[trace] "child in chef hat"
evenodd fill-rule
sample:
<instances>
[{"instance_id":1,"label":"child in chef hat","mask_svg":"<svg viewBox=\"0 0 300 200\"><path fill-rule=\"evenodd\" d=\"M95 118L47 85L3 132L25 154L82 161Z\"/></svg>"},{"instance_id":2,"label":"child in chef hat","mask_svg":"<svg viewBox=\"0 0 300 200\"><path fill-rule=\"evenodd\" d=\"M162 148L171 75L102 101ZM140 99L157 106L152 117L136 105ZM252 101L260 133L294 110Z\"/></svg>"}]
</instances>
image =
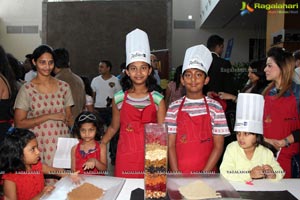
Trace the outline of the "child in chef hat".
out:
<instances>
[{"instance_id":1,"label":"child in chef hat","mask_svg":"<svg viewBox=\"0 0 300 200\"><path fill-rule=\"evenodd\" d=\"M221 174L227 179L235 181L246 181L263 178L279 180L282 179L285 174L279 164L275 159L273 152L266 147L263 137L263 121L264 99L262 95L247 93L240 93L238 97L236 115L236 120L234 130L236 133L237 141L232 142L227 146L220 169Z\"/></svg>"},{"instance_id":2,"label":"child in chef hat","mask_svg":"<svg viewBox=\"0 0 300 200\"><path fill-rule=\"evenodd\" d=\"M187 49L185 54L181 78L181 82L186 90L186 95L183 97L171 103L168 109L165 122L168 126L169 164L170 168L173 172L192 173L204 173L214 171L216 171L216 165L223 152L224 136L230 134L227 124L224 112L221 105L216 101L208 97L203 94L203 87L209 82L208 71L212 62L212 56L210 51L203 45L197 45Z\"/></svg>"},{"instance_id":3,"label":"child in chef hat","mask_svg":"<svg viewBox=\"0 0 300 200\"><path fill-rule=\"evenodd\" d=\"M117 150L115 170L115 176L119 177L134 178L144 178L144 124L149 123L163 123L166 111L163 96L153 89L156 87L156 80L153 75L150 59L150 48L147 34L143 31L139 29L136 29L127 34L126 39L126 66L125 75L121 80L122 91L117 92L114 96L112 107L112 122L108 128L101 142L101 143L106 144L115 135L120 127L120 132Z\"/></svg>"}]
</instances>

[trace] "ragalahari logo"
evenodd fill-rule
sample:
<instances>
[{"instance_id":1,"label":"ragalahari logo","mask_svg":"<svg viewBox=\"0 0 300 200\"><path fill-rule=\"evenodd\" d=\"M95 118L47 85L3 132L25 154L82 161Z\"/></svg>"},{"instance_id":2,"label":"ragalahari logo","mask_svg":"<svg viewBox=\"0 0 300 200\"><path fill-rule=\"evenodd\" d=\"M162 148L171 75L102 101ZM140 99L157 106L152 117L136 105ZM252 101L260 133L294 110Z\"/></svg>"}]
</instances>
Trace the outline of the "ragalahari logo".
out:
<instances>
[{"instance_id":1,"label":"ragalahari logo","mask_svg":"<svg viewBox=\"0 0 300 200\"><path fill-rule=\"evenodd\" d=\"M248 14L254 12L254 8L253 8L248 4L246 2L242 1L242 6L240 10L241 10L240 15L243 16L246 14Z\"/></svg>"}]
</instances>

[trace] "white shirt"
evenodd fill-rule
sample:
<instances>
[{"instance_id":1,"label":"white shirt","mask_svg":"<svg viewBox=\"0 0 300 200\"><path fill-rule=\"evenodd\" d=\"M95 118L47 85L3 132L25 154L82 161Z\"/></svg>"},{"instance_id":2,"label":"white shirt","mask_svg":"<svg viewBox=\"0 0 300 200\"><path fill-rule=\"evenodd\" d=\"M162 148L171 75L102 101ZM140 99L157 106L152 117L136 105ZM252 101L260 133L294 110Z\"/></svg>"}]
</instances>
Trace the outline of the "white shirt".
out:
<instances>
[{"instance_id":1,"label":"white shirt","mask_svg":"<svg viewBox=\"0 0 300 200\"><path fill-rule=\"evenodd\" d=\"M157 86L158 84L159 86L161 81L158 73L158 71L156 68L154 71L154 76L157 82Z\"/></svg>"},{"instance_id":2,"label":"white shirt","mask_svg":"<svg viewBox=\"0 0 300 200\"><path fill-rule=\"evenodd\" d=\"M101 74L93 79L91 83L91 87L96 94L95 102L94 107L99 108L105 108L107 104L107 100L106 102L107 97L112 98L113 98L114 93L119 92L117 91L121 90L121 86L118 79L114 76L107 80L104 80Z\"/></svg>"},{"instance_id":3,"label":"white shirt","mask_svg":"<svg viewBox=\"0 0 300 200\"><path fill-rule=\"evenodd\" d=\"M294 75L293 80L296 84L300 84L300 67L296 67L298 68L295 68L295 72Z\"/></svg>"},{"instance_id":4,"label":"white shirt","mask_svg":"<svg viewBox=\"0 0 300 200\"><path fill-rule=\"evenodd\" d=\"M24 79L26 82L30 82L32 79L36 77L37 73L36 71L32 70L30 70L30 71L26 73Z\"/></svg>"}]
</instances>

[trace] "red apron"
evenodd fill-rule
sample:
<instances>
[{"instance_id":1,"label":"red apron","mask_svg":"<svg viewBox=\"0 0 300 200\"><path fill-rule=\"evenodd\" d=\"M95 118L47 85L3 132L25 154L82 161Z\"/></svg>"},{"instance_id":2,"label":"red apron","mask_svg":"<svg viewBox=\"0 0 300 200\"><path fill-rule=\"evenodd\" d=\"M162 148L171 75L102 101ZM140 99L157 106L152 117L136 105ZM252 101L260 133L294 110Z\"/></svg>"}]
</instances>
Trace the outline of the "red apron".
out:
<instances>
[{"instance_id":1,"label":"red apron","mask_svg":"<svg viewBox=\"0 0 300 200\"><path fill-rule=\"evenodd\" d=\"M213 148L213 137L212 132L211 119L209 110L207 102L205 96L204 98L207 114L191 117L188 113L181 111L184 104L185 96L179 108L177 119L176 149L176 153L179 172L180 171L183 173L200 172L205 166L208 160Z\"/></svg>"},{"instance_id":2,"label":"red apron","mask_svg":"<svg viewBox=\"0 0 300 200\"><path fill-rule=\"evenodd\" d=\"M280 140L285 138L290 135L293 130L299 128L299 122L297 110L297 106L296 99L291 91L291 96L287 97L282 97L278 98L274 96L265 95L264 115L263 119L264 125L264 137L272 139L276 139ZM291 159L293 155L299 153L299 143L292 143L289 147L285 147L281 148L279 155L277 159L280 165L286 173L284 178L291 178ZM269 92L267 90L267 95Z\"/></svg>"},{"instance_id":3,"label":"red apron","mask_svg":"<svg viewBox=\"0 0 300 200\"><path fill-rule=\"evenodd\" d=\"M120 134L117 149L115 171L115 177L136 178L144 178L144 124L149 123L157 123L157 113L155 105L151 93L149 93L150 101L151 103L141 111L126 102L127 96L127 90L125 94L122 107L120 111Z\"/></svg>"},{"instance_id":4,"label":"red apron","mask_svg":"<svg viewBox=\"0 0 300 200\"><path fill-rule=\"evenodd\" d=\"M98 142L95 142L95 151L85 154L85 156L81 155L80 150L80 145L81 145L83 141L81 139L76 147L75 152L76 163L75 164L75 171L81 171L78 173L83 174L88 174L93 175L91 174L98 175L104 175L103 173L99 172L97 168L96 167L93 169L84 171L82 166L83 166L84 163L91 158L96 158L98 161L100 158L101 150L100 146Z\"/></svg>"}]
</instances>

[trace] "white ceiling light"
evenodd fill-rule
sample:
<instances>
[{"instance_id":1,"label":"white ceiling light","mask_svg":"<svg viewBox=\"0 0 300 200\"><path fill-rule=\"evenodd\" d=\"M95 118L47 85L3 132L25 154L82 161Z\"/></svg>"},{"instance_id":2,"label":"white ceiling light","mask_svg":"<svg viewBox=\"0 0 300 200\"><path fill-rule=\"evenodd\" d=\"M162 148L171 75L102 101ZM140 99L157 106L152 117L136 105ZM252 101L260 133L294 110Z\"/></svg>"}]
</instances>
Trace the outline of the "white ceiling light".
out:
<instances>
[{"instance_id":1,"label":"white ceiling light","mask_svg":"<svg viewBox=\"0 0 300 200\"><path fill-rule=\"evenodd\" d=\"M188 15L188 19L191 20L193 18L192 15Z\"/></svg>"}]
</instances>

